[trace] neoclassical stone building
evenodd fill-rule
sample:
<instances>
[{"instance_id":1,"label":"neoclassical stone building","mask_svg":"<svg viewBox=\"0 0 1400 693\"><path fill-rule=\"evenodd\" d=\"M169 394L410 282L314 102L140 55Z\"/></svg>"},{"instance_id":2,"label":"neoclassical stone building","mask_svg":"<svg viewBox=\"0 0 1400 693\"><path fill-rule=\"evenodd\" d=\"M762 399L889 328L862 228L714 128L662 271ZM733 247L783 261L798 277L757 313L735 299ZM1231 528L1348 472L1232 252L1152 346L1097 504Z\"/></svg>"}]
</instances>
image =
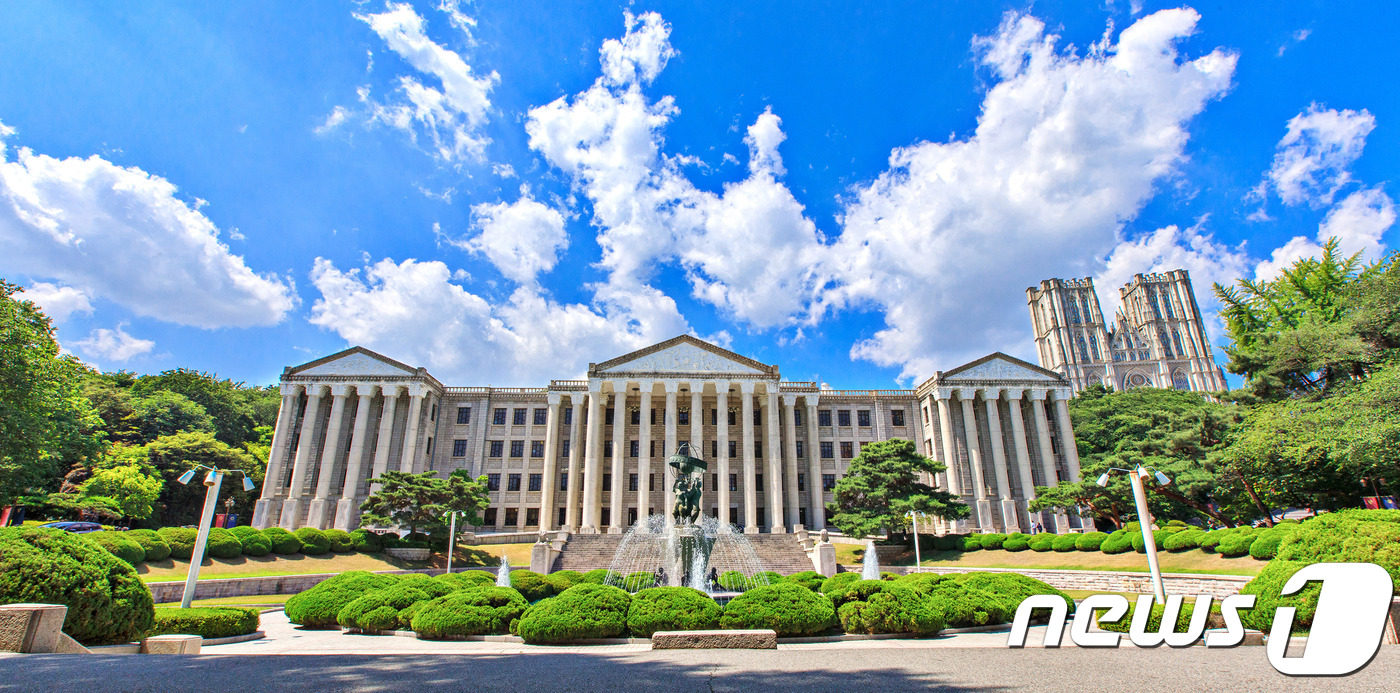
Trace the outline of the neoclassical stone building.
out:
<instances>
[{"instance_id":1,"label":"neoclassical stone building","mask_svg":"<svg viewBox=\"0 0 1400 693\"><path fill-rule=\"evenodd\" d=\"M681 336L589 367L584 380L555 380L540 388L446 387L427 372L358 347L283 371L282 400L266 478L254 517L255 526L355 528L373 478L387 470L452 472L459 469L487 477L491 502L480 531L566 530L582 533L620 533L642 514L670 513L672 470L665 462L683 441L706 463L702 508L752 533L828 526L825 506L836 483L865 443L892 438L909 439L950 468L931 482L961 496L974 510L970 520L937 525L940 531L1027 531L1033 521L1058 532L1080 526L1078 517L1045 518L1026 509L1035 488L1080 476L1067 407L1071 383L1057 374L999 353L934 376L914 390L834 390L816 383L783 381L777 366L761 363L690 336Z\"/></svg>"},{"instance_id":2,"label":"neoclassical stone building","mask_svg":"<svg viewBox=\"0 0 1400 693\"><path fill-rule=\"evenodd\" d=\"M1026 289L1040 365L1068 378L1076 391L1099 383L1120 391L1145 386L1214 393L1228 389L1223 375L1215 363L1197 302L1186 269L1158 274L1137 274L1119 290L1122 301L1111 328L1106 322L1091 278L1043 280L1039 286Z\"/></svg>"}]
</instances>

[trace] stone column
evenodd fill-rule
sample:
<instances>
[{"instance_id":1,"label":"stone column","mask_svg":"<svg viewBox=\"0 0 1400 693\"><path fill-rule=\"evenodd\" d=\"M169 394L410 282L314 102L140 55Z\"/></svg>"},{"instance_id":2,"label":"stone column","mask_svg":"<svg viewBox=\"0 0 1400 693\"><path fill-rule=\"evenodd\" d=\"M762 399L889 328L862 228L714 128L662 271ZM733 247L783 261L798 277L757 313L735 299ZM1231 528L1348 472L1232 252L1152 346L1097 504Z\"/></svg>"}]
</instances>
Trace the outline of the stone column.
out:
<instances>
[{"instance_id":1,"label":"stone column","mask_svg":"<svg viewBox=\"0 0 1400 693\"><path fill-rule=\"evenodd\" d=\"M333 399L332 408L327 424L327 431L318 468L315 496L309 505L306 526L325 529L333 518L329 516L330 503L329 496L331 491L332 481L339 457L339 440L345 417L345 406L350 385L334 385L330 388Z\"/></svg>"},{"instance_id":2,"label":"stone column","mask_svg":"<svg viewBox=\"0 0 1400 693\"><path fill-rule=\"evenodd\" d=\"M690 402L690 443L691 455L704 460L707 456L703 443L703 428L704 422L703 399L704 380L691 380L689 386L691 395ZM702 517L706 515L706 510L704 502L705 473L701 473L701 507L700 512Z\"/></svg>"},{"instance_id":3,"label":"stone column","mask_svg":"<svg viewBox=\"0 0 1400 693\"><path fill-rule=\"evenodd\" d=\"M648 517L650 506L651 447L652 433L650 414L652 406L652 394L653 382L643 380L639 385L641 397L639 407L639 449L638 472L639 476L638 507L639 519Z\"/></svg>"},{"instance_id":4,"label":"stone column","mask_svg":"<svg viewBox=\"0 0 1400 693\"><path fill-rule=\"evenodd\" d=\"M540 510L540 530L547 531L554 529L556 523L555 490L558 484L557 471L559 412L562 394L550 391L547 395L547 410L545 440L545 457L542 475Z\"/></svg>"},{"instance_id":5,"label":"stone column","mask_svg":"<svg viewBox=\"0 0 1400 693\"><path fill-rule=\"evenodd\" d=\"M800 502L797 481L798 469L796 448L795 407L797 396L789 394L782 397L784 406L782 413L786 438L785 451L786 473L786 490L788 502L786 506L788 527L794 531L801 523L799 515Z\"/></svg>"},{"instance_id":6,"label":"stone column","mask_svg":"<svg viewBox=\"0 0 1400 693\"><path fill-rule=\"evenodd\" d=\"M975 417L973 403L976 393L975 389L960 389L959 393L964 419L964 429L969 457L969 464L972 478L973 494L976 499L976 509L979 531L983 533L994 532L990 505L983 477L983 471L979 437Z\"/></svg>"},{"instance_id":7,"label":"stone column","mask_svg":"<svg viewBox=\"0 0 1400 693\"><path fill-rule=\"evenodd\" d=\"M808 435L808 479L811 508L808 518L812 529L820 531L826 527L824 500L824 491L822 485L822 474L817 421L818 395L809 394L804 396L806 401L806 428Z\"/></svg>"},{"instance_id":8,"label":"stone column","mask_svg":"<svg viewBox=\"0 0 1400 693\"><path fill-rule=\"evenodd\" d=\"M590 381L589 386L586 442L584 467L583 512L582 525L578 531L582 534L598 534L601 514L598 502L601 491L600 467L599 460L602 445L601 436L604 408L600 406L602 395L600 381Z\"/></svg>"},{"instance_id":9,"label":"stone column","mask_svg":"<svg viewBox=\"0 0 1400 693\"><path fill-rule=\"evenodd\" d=\"M416 459L417 446L421 421L424 398L424 392L421 385L412 385L407 389L410 397L408 415L400 464L400 471L407 473L412 473Z\"/></svg>"},{"instance_id":10,"label":"stone column","mask_svg":"<svg viewBox=\"0 0 1400 693\"><path fill-rule=\"evenodd\" d=\"M664 414L665 436L661 462L662 466L664 482L661 492L664 499L664 512L667 518L671 518L674 505L674 494L672 490L674 482L674 470L668 463L668 457L676 452L677 444L678 407L677 405L678 381L664 381L663 385L665 390L665 410Z\"/></svg>"},{"instance_id":11,"label":"stone column","mask_svg":"<svg viewBox=\"0 0 1400 693\"><path fill-rule=\"evenodd\" d=\"M948 482L948 491L954 495L962 495L965 485L961 477L961 472L956 453L956 449L953 434L950 404L951 390L941 388L936 390L936 405L938 414L941 439L941 447L947 471L945 472Z\"/></svg>"},{"instance_id":12,"label":"stone column","mask_svg":"<svg viewBox=\"0 0 1400 693\"><path fill-rule=\"evenodd\" d=\"M615 381L613 385L614 393L614 412L612 438L613 442L613 455L611 468L610 505L610 513L608 534L621 534L625 526L625 501L624 496L625 458L626 452L625 445L627 381Z\"/></svg>"},{"instance_id":13,"label":"stone column","mask_svg":"<svg viewBox=\"0 0 1400 693\"><path fill-rule=\"evenodd\" d=\"M728 391L729 385L727 381L716 381L715 385L716 389L716 405L719 419L716 423L717 459L717 472L719 476L719 489L717 493L718 521L728 524L731 499L729 486L730 462L728 447Z\"/></svg>"},{"instance_id":14,"label":"stone column","mask_svg":"<svg viewBox=\"0 0 1400 693\"><path fill-rule=\"evenodd\" d=\"M1069 390L1051 390L1051 396L1056 402L1057 425L1061 436L1061 445L1065 459L1070 481L1077 482L1081 480L1080 463L1067 404L1068 399L1071 395Z\"/></svg>"},{"instance_id":15,"label":"stone column","mask_svg":"<svg viewBox=\"0 0 1400 693\"><path fill-rule=\"evenodd\" d=\"M992 448L994 467L1003 525L999 531L1006 533L1019 532L1019 522L1009 480L1009 473L1005 451L1004 438L1001 427L999 408L1000 389L982 390L989 423L990 444Z\"/></svg>"},{"instance_id":16,"label":"stone column","mask_svg":"<svg viewBox=\"0 0 1400 693\"><path fill-rule=\"evenodd\" d=\"M767 391L767 403L766 412L768 440L767 445L767 467L769 494L768 510L770 522L770 533L785 533L783 493L783 464L781 436L780 406L776 383L765 384Z\"/></svg>"},{"instance_id":17,"label":"stone column","mask_svg":"<svg viewBox=\"0 0 1400 693\"><path fill-rule=\"evenodd\" d=\"M292 477L288 492L287 500L283 503L278 526L293 530L300 526L303 490L313 448L315 444L316 424L323 392L320 386L307 386L308 397L294 460Z\"/></svg>"},{"instance_id":18,"label":"stone column","mask_svg":"<svg viewBox=\"0 0 1400 693\"><path fill-rule=\"evenodd\" d=\"M1044 403L1047 393L1044 389L1031 389L1032 406L1036 422L1043 473L1047 486L1056 486L1058 482L1046 413ZM1064 512L1055 512L1056 533L1065 533L1069 530L1068 517Z\"/></svg>"},{"instance_id":19,"label":"stone column","mask_svg":"<svg viewBox=\"0 0 1400 693\"><path fill-rule=\"evenodd\" d=\"M383 389L383 402L373 461L371 492L377 490L379 484L376 480L387 471L391 452L391 446L396 413L396 409L399 396L399 386Z\"/></svg>"},{"instance_id":20,"label":"stone column","mask_svg":"<svg viewBox=\"0 0 1400 693\"><path fill-rule=\"evenodd\" d=\"M740 445L743 467L745 534L758 533L756 476L754 450L753 404L753 395L756 383L750 380L740 381L742 436Z\"/></svg>"},{"instance_id":21,"label":"stone column","mask_svg":"<svg viewBox=\"0 0 1400 693\"><path fill-rule=\"evenodd\" d=\"M262 529L272 526L280 509L280 501L276 500L277 493L282 490L281 480L285 473L289 445L293 435L291 429L294 425L300 399L301 385L281 385L282 397L260 498L256 503L252 522L252 526Z\"/></svg>"},{"instance_id":22,"label":"stone column","mask_svg":"<svg viewBox=\"0 0 1400 693\"><path fill-rule=\"evenodd\" d=\"M570 435L570 448L567 467L568 471L566 497L566 521L562 528L572 533L577 530L579 519L579 496L581 487L580 472L580 458L582 441L581 432L581 424L583 417L584 393L575 392L569 394L572 409ZM552 480L555 484L558 480Z\"/></svg>"},{"instance_id":23,"label":"stone column","mask_svg":"<svg viewBox=\"0 0 1400 693\"><path fill-rule=\"evenodd\" d=\"M1030 460L1028 442L1021 405L1023 391L1019 389L1010 389L1003 392L1008 402L1013 430L1014 446L1016 451L1017 463L1021 483L1022 505L1031 521L1044 521L1039 513L1032 513L1028 507L1029 502L1035 499L1033 476Z\"/></svg>"},{"instance_id":24,"label":"stone column","mask_svg":"<svg viewBox=\"0 0 1400 693\"><path fill-rule=\"evenodd\" d=\"M357 527L359 517L357 491L362 477L364 450L367 434L369 416L374 396L379 388L375 386L357 385L358 402L346 465L346 471L341 497L337 502L334 526L338 529L349 531Z\"/></svg>"}]
</instances>

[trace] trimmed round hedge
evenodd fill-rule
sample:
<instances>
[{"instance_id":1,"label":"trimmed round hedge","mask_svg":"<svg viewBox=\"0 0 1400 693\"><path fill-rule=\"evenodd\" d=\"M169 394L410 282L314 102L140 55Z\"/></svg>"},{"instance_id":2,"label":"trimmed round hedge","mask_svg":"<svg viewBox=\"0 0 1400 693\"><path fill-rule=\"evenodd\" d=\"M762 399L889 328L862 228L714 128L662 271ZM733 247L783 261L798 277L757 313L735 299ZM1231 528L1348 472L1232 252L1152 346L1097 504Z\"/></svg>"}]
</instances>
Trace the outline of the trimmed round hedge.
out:
<instances>
[{"instance_id":1,"label":"trimmed round hedge","mask_svg":"<svg viewBox=\"0 0 1400 693\"><path fill-rule=\"evenodd\" d=\"M290 531L279 527L271 527L261 531L270 543L272 554L287 555L299 553L303 547L299 538Z\"/></svg>"},{"instance_id":2,"label":"trimmed round hedge","mask_svg":"<svg viewBox=\"0 0 1400 693\"><path fill-rule=\"evenodd\" d=\"M429 638L493 634L506 634L530 607L524 596L513 588L491 586L459 591L418 605L409 625L420 637Z\"/></svg>"},{"instance_id":3,"label":"trimmed round hedge","mask_svg":"<svg viewBox=\"0 0 1400 693\"><path fill-rule=\"evenodd\" d=\"M1241 557L1249 554L1251 546L1260 534L1251 530L1234 533L1224 538L1216 547L1215 552L1225 557Z\"/></svg>"},{"instance_id":4,"label":"trimmed round hedge","mask_svg":"<svg viewBox=\"0 0 1400 693\"><path fill-rule=\"evenodd\" d=\"M160 536L155 530L147 529L125 531L124 535L141 546L145 554L145 562L166 560L171 554L171 548Z\"/></svg>"},{"instance_id":5,"label":"trimmed round hedge","mask_svg":"<svg viewBox=\"0 0 1400 693\"><path fill-rule=\"evenodd\" d=\"M215 527L210 529L206 540L205 555L223 559L229 559L238 557L242 555L243 548L241 543L237 537L227 529Z\"/></svg>"},{"instance_id":6,"label":"trimmed round hedge","mask_svg":"<svg viewBox=\"0 0 1400 693\"><path fill-rule=\"evenodd\" d=\"M239 526L228 530L241 542L243 555L255 557L265 556L272 552L272 544L264 532L250 526Z\"/></svg>"},{"instance_id":7,"label":"trimmed round hedge","mask_svg":"<svg viewBox=\"0 0 1400 693\"><path fill-rule=\"evenodd\" d=\"M930 608L924 594L916 588L897 583L885 583L884 588L861 601L851 601L841 606L838 611L839 618L844 630L849 633L907 633L919 636L936 635L944 626L942 614Z\"/></svg>"},{"instance_id":8,"label":"trimmed round hedge","mask_svg":"<svg viewBox=\"0 0 1400 693\"><path fill-rule=\"evenodd\" d=\"M939 618L946 627L969 627L1009 622L1014 614L1015 606L1007 606L1006 601L991 593L967 585L957 579L947 579L933 584L926 600L926 607Z\"/></svg>"},{"instance_id":9,"label":"trimmed round hedge","mask_svg":"<svg viewBox=\"0 0 1400 693\"><path fill-rule=\"evenodd\" d=\"M583 573L572 570L562 570L545 575L544 580L548 583L555 594L559 593L578 584L582 584Z\"/></svg>"},{"instance_id":10,"label":"trimmed round hedge","mask_svg":"<svg viewBox=\"0 0 1400 693\"><path fill-rule=\"evenodd\" d=\"M0 529L0 603L45 603L66 605L68 609L63 631L85 645L100 645L129 642L151 629L154 617L154 607L151 593L132 567L93 543L61 530L17 527Z\"/></svg>"},{"instance_id":11,"label":"trimmed round hedge","mask_svg":"<svg viewBox=\"0 0 1400 693\"><path fill-rule=\"evenodd\" d=\"M1054 542L1057 535L1045 532L1034 535L1029 541L1028 545L1031 550L1038 552L1045 552L1053 550Z\"/></svg>"},{"instance_id":12,"label":"trimmed round hedge","mask_svg":"<svg viewBox=\"0 0 1400 693\"><path fill-rule=\"evenodd\" d=\"M337 615L346 605L370 591L388 588L394 585L398 579L390 575L383 575L362 571L349 571L332 577L288 599L285 605L285 613L290 621L305 628L322 629L339 627Z\"/></svg>"},{"instance_id":13,"label":"trimmed round hedge","mask_svg":"<svg viewBox=\"0 0 1400 693\"><path fill-rule=\"evenodd\" d=\"M338 529L323 530L324 537L328 538L330 551L334 553L348 553L356 551L356 542L349 532Z\"/></svg>"},{"instance_id":14,"label":"trimmed round hedge","mask_svg":"<svg viewBox=\"0 0 1400 693\"><path fill-rule=\"evenodd\" d=\"M144 549L136 542L124 536L122 532L108 531L100 531L79 535L103 548L113 555L131 565L142 563L146 558Z\"/></svg>"},{"instance_id":15,"label":"trimmed round hedge","mask_svg":"<svg viewBox=\"0 0 1400 693\"><path fill-rule=\"evenodd\" d=\"M1077 542L1080 537L1078 534L1066 534L1062 535L1056 535L1052 542L1052 549L1056 552L1072 552L1077 550Z\"/></svg>"},{"instance_id":16,"label":"trimmed round hedge","mask_svg":"<svg viewBox=\"0 0 1400 693\"><path fill-rule=\"evenodd\" d=\"M350 532L350 536L354 543L354 550L365 553L380 553L384 547L382 536L367 529L361 528Z\"/></svg>"},{"instance_id":17,"label":"trimmed round hedge","mask_svg":"<svg viewBox=\"0 0 1400 693\"><path fill-rule=\"evenodd\" d=\"M623 588L630 593L635 593L641 590L656 586L656 577L654 573L643 571L635 571L615 581L606 583Z\"/></svg>"},{"instance_id":18,"label":"trimmed round hedge","mask_svg":"<svg viewBox=\"0 0 1400 693\"><path fill-rule=\"evenodd\" d=\"M254 608L232 607L201 607L197 608L155 608L154 625L148 636L170 634L198 635L207 639L240 636L256 632L260 624L259 611Z\"/></svg>"},{"instance_id":19,"label":"trimmed round hedge","mask_svg":"<svg viewBox=\"0 0 1400 693\"><path fill-rule=\"evenodd\" d=\"M511 586L522 594L527 601L534 602L554 595L554 591L543 575L527 570L522 569L511 571L510 576Z\"/></svg>"},{"instance_id":20,"label":"trimmed round hedge","mask_svg":"<svg viewBox=\"0 0 1400 693\"><path fill-rule=\"evenodd\" d=\"M991 550L997 550L1002 549L1007 535L999 533L988 533L980 535L979 540L979 545L982 549Z\"/></svg>"},{"instance_id":21,"label":"trimmed round hedge","mask_svg":"<svg viewBox=\"0 0 1400 693\"><path fill-rule=\"evenodd\" d=\"M1112 554L1120 554L1133 550L1133 537L1137 530L1119 529L1109 534L1101 544L1100 549L1103 553Z\"/></svg>"},{"instance_id":22,"label":"trimmed round hedge","mask_svg":"<svg viewBox=\"0 0 1400 693\"><path fill-rule=\"evenodd\" d=\"M608 585L585 583L570 588L553 598L540 601L532 606L521 616L516 630L518 635L531 644L568 642L578 640L619 637L626 632L628 614L632 597L624 590ZM803 588L791 587L806 592Z\"/></svg>"},{"instance_id":23,"label":"trimmed round hedge","mask_svg":"<svg viewBox=\"0 0 1400 693\"><path fill-rule=\"evenodd\" d=\"M619 573L605 569L594 569L583 574L579 580L580 584L605 584L620 581L623 576Z\"/></svg>"},{"instance_id":24,"label":"trimmed round hedge","mask_svg":"<svg viewBox=\"0 0 1400 693\"><path fill-rule=\"evenodd\" d=\"M1109 535L1102 532L1093 531L1080 534L1076 540L1075 545L1075 550L1089 552L1100 551L1102 545Z\"/></svg>"},{"instance_id":25,"label":"trimmed round hedge","mask_svg":"<svg viewBox=\"0 0 1400 693\"><path fill-rule=\"evenodd\" d=\"M1225 528L1205 532L1203 536L1198 539L1197 544L1200 549L1206 552L1214 552L1219 544L1226 538L1237 532L1241 528Z\"/></svg>"},{"instance_id":26,"label":"trimmed round hedge","mask_svg":"<svg viewBox=\"0 0 1400 693\"><path fill-rule=\"evenodd\" d=\"M835 586L830 590L823 593L832 601L834 607L839 609L844 604L854 601L863 601L871 595L878 593L882 590L887 581L883 580L861 580L843 582Z\"/></svg>"},{"instance_id":27,"label":"trimmed round hedge","mask_svg":"<svg viewBox=\"0 0 1400 693\"><path fill-rule=\"evenodd\" d=\"M1162 541L1162 548L1167 551L1176 552L1185 551L1198 548L1201 538L1205 536L1205 532L1198 529L1188 529L1173 534Z\"/></svg>"},{"instance_id":28,"label":"trimmed round hedge","mask_svg":"<svg viewBox=\"0 0 1400 693\"><path fill-rule=\"evenodd\" d=\"M387 588L368 591L347 604L337 612L336 620L340 627L365 631L388 631L397 629L400 624L400 611L418 602L425 602L433 597L429 593L401 580L399 583Z\"/></svg>"},{"instance_id":29,"label":"trimmed round hedge","mask_svg":"<svg viewBox=\"0 0 1400 693\"><path fill-rule=\"evenodd\" d=\"M321 555L329 552L331 548L331 541L322 530L312 527L303 527L292 532L301 543L300 552L306 555Z\"/></svg>"},{"instance_id":30,"label":"trimmed round hedge","mask_svg":"<svg viewBox=\"0 0 1400 693\"><path fill-rule=\"evenodd\" d=\"M962 537L960 548L964 551L974 551L981 550L983 547L981 541L981 535L974 534L970 534Z\"/></svg>"},{"instance_id":31,"label":"trimmed round hedge","mask_svg":"<svg viewBox=\"0 0 1400 693\"><path fill-rule=\"evenodd\" d=\"M837 591L844 590L849 583L853 583L862 579L861 573L845 572L846 573L839 573L823 581L819 591L823 594L829 595Z\"/></svg>"},{"instance_id":32,"label":"trimmed round hedge","mask_svg":"<svg viewBox=\"0 0 1400 693\"><path fill-rule=\"evenodd\" d=\"M791 583L780 583L775 585L761 586L747 591L731 600L725 608L720 625L727 629L772 629L780 636L796 636L817 634L828 629L836 622L836 612L831 600L825 596Z\"/></svg>"},{"instance_id":33,"label":"trimmed round hedge","mask_svg":"<svg viewBox=\"0 0 1400 693\"><path fill-rule=\"evenodd\" d=\"M1031 536L1020 533L1015 533L1008 536L1002 545L1003 550L1014 552L1024 551L1029 549Z\"/></svg>"},{"instance_id":34,"label":"trimmed round hedge","mask_svg":"<svg viewBox=\"0 0 1400 693\"><path fill-rule=\"evenodd\" d=\"M713 629L719 626L722 610L714 600L704 593L689 587L659 587L640 591L632 599L627 614L627 626L632 635L638 637L649 637L656 631Z\"/></svg>"},{"instance_id":35,"label":"trimmed round hedge","mask_svg":"<svg viewBox=\"0 0 1400 693\"><path fill-rule=\"evenodd\" d=\"M803 586L815 592L820 590L822 585L827 578L820 573L813 571L804 571L787 576L784 581Z\"/></svg>"},{"instance_id":36,"label":"trimmed round hedge","mask_svg":"<svg viewBox=\"0 0 1400 693\"><path fill-rule=\"evenodd\" d=\"M172 557L183 560L191 560L193 549L197 535L196 529L177 527L167 527L157 530L158 535L165 541L170 548Z\"/></svg>"},{"instance_id":37,"label":"trimmed round hedge","mask_svg":"<svg viewBox=\"0 0 1400 693\"><path fill-rule=\"evenodd\" d=\"M1321 583L1311 582L1295 594L1285 597L1280 596L1281 590L1294 573L1312 563L1280 559L1272 561L1252 580L1240 590L1240 594L1256 595L1256 603L1252 609L1240 612L1242 623L1248 628L1270 633L1274 616L1278 608L1284 606L1296 607L1293 625L1293 635L1309 628L1316 612L1317 600L1321 590Z\"/></svg>"},{"instance_id":38,"label":"trimmed round hedge","mask_svg":"<svg viewBox=\"0 0 1400 693\"><path fill-rule=\"evenodd\" d=\"M462 572L440 575L432 579L445 583L455 589L466 589L489 586L495 586L497 578L494 572L482 570L467 570Z\"/></svg>"}]
</instances>

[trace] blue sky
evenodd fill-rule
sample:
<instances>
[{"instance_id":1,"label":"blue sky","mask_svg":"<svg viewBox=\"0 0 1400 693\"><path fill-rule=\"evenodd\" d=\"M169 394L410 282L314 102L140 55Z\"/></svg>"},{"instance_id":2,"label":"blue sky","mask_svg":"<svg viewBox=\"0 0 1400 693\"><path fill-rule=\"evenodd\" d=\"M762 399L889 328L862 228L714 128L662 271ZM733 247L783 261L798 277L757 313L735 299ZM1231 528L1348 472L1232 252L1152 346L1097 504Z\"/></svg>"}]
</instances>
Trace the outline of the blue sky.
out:
<instances>
[{"instance_id":1,"label":"blue sky","mask_svg":"<svg viewBox=\"0 0 1400 693\"><path fill-rule=\"evenodd\" d=\"M0 274L54 314L64 348L103 368L154 372L183 365L255 383L273 382L281 369L358 343L430 370L448 384L541 385L638 347L688 331L782 368L785 377L853 388L905 385L994 350L1034 358L1023 289L1051 276L1094 276L1108 311L1120 285L1136 272L1187 267L1213 324L1210 282L1267 276L1331 235L1373 260L1395 245L1399 52L1385 30L1400 14L1393 3L1231 3L1225 7L1126 3L732 3L566 3L517 1L472 3L8 3L0 30Z\"/></svg>"}]
</instances>

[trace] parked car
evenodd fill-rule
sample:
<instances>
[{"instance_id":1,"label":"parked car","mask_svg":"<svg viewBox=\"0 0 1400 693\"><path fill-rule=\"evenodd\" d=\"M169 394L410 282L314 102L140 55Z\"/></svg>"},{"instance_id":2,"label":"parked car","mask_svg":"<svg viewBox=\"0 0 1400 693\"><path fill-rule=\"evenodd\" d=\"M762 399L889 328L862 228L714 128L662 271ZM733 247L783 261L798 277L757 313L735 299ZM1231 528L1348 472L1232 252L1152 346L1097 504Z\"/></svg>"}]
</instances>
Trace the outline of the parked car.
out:
<instances>
[{"instance_id":1,"label":"parked car","mask_svg":"<svg viewBox=\"0 0 1400 693\"><path fill-rule=\"evenodd\" d=\"M61 521L44 524L40 527L47 528L60 529L72 533L89 533L103 530L99 523L78 521Z\"/></svg>"}]
</instances>

